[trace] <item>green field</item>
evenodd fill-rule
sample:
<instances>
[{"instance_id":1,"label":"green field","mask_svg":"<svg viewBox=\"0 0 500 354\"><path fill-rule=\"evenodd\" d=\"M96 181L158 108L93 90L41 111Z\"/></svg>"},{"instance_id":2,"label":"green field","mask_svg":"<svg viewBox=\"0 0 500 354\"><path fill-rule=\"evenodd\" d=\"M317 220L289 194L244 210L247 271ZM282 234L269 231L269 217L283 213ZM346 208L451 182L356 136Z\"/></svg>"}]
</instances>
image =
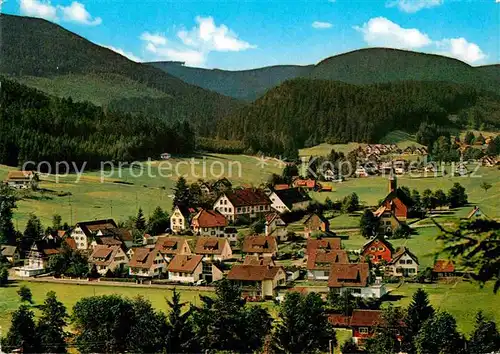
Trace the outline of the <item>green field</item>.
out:
<instances>
[{"instance_id":1,"label":"green field","mask_svg":"<svg viewBox=\"0 0 500 354\"><path fill-rule=\"evenodd\" d=\"M76 183L77 175L61 176L50 175L41 177L40 188L45 191L30 193L18 202L14 217L17 228L23 230L30 213L35 213L46 227L50 225L53 213L61 214L64 222L73 224L78 221L112 217L118 221L137 214L138 207L142 207L146 216L150 215L157 206L170 210L172 206L172 190L177 179L176 168L180 175L184 175L191 183L201 178L212 180L222 177L228 177L234 185L258 186L267 181L271 173L280 173L282 166L273 159L264 160L264 169L258 166L261 162L258 158L245 155L234 155L214 154L212 155L200 155L193 158L174 158L163 163L158 162L144 163L143 172L138 168L123 167L121 171L117 169L113 175L108 170L102 183L100 172L88 172L83 174L80 181ZM16 168L4 166L0 166L0 180L5 179L8 171ZM57 196L62 193L72 195ZM169 171L167 163L173 168ZM148 175L148 168L153 175ZM116 182L131 183L126 184ZM160 166L163 170L159 171Z\"/></svg>"},{"instance_id":2,"label":"green field","mask_svg":"<svg viewBox=\"0 0 500 354\"><path fill-rule=\"evenodd\" d=\"M79 299L86 297L97 295L106 295L117 294L128 297L142 296L150 301L156 309L167 312L168 307L164 298L170 298L172 294L172 290L155 288L137 287L126 287L91 285L77 285L52 283L22 282L11 283L7 288L0 288L0 325L5 331L10 325L10 321L11 313L17 309L20 304L19 297L16 292L21 285L26 285L31 289L35 306L43 303L45 296L48 291L55 291L58 299L64 303L69 313ZM199 294L209 295L210 293L197 292L186 290L181 290L181 301L200 305ZM36 314L38 310L34 307Z\"/></svg>"},{"instance_id":3,"label":"green field","mask_svg":"<svg viewBox=\"0 0 500 354\"><path fill-rule=\"evenodd\" d=\"M406 307L410 303L413 293L419 288L423 288L429 295L430 301L434 308L446 311L453 315L457 321L458 327L464 334L469 335L473 328L475 315L480 310L500 324L500 306L498 306L500 299L500 294L495 295L493 292L493 287L491 283L481 289L477 283L459 280L455 283L445 284L444 283L428 284L405 284L392 292L391 295L403 297L393 302L394 305Z\"/></svg>"}]
</instances>

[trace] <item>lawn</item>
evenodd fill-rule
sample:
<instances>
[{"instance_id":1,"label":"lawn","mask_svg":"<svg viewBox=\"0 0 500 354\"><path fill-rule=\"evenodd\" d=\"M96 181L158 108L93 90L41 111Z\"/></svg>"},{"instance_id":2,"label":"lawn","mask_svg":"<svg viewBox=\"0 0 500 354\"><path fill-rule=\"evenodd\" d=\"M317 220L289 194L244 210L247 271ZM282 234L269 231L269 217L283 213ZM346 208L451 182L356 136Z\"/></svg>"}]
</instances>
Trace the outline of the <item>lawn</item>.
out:
<instances>
[{"instance_id":1,"label":"lawn","mask_svg":"<svg viewBox=\"0 0 500 354\"><path fill-rule=\"evenodd\" d=\"M273 159L261 160L255 157L244 155L209 154L211 155L198 155L194 157L174 158L161 165L159 161L145 162L141 175L141 169L125 167L112 173L106 170L104 180L101 182L101 173L96 171L85 172L77 184L76 175L62 176L50 175L41 177L40 187L44 192L29 193L30 195L18 201L14 216L16 227L22 231L30 213L36 214L45 226L50 226L53 214L60 214L65 222L72 224L84 220L91 220L111 217L118 221L126 219L130 216L136 215L140 206L147 217L158 205L170 211L172 207L172 190L179 174L185 176L191 183L201 178L212 180L222 177L228 177L234 185L257 186L267 181L271 173L280 173L282 166ZM0 165L0 180L5 179L8 171L16 168ZM171 164L171 169L166 171L167 163ZM161 177L159 168L163 168Z\"/></svg>"},{"instance_id":2,"label":"lawn","mask_svg":"<svg viewBox=\"0 0 500 354\"><path fill-rule=\"evenodd\" d=\"M394 298L402 297L393 302L394 305L407 307L410 302L413 294L418 288L423 288L429 295L430 301L434 308L448 312L454 316L457 321L459 330L468 335L469 335L473 328L475 315L481 309L485 315L489 316L498 323L500 323L500 294L495 295L493 292L493 287L491 283L481 289L477 283L459 280L455 283L449 284L442 283L428 284L405 284L391 292Z\"/></svg>"},{"instance_id":3,"label":"lawn","mask_svg":"<svg viewBox=\"0 0 500 354\"><path fill-rule=\"evenodd\" d=\"M69 312L79 299L86 297L97 295L107 295L116 294L131 297L142 296L150 301L156 309L167 312L168 308L165 299L171 297L172 291L167 289L149 288L120 287L116 286L79 285L50 283L26 282L20 281L12 284L8 287L4 288L0 288L0 325L5 331L10 325L10 318L13 311L17 309L20 303L19 298L16 292L21 285L27 285L32 291L35 306L43 303L45 296L48 291L55 291L58 299L64 303ZM203 294L207 295L212 293L206 293L195 291L181 290L181 301L195 304L200 304L199 295ZM35 312L39 311L35 308Z\"/></svg>"}]
</instances>

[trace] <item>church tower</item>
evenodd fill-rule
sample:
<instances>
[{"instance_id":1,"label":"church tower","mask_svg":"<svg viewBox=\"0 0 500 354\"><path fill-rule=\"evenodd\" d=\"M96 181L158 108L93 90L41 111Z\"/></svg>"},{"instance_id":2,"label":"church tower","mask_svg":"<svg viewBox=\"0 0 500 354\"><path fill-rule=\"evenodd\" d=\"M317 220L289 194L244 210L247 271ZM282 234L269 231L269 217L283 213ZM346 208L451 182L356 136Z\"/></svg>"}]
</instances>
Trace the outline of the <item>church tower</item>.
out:
<instances>
[{"instance_id":1,"label":"church tower","mask_svg":"<svg viewBox=\"0 0 500 354\"><path fill-rule=\"evenodd\" d=\"M389 176L389 193L394 192L396 192L397 188L397 182L396 177L394 173L394 169L392 167Z\"/></svg>"}]
</instances>

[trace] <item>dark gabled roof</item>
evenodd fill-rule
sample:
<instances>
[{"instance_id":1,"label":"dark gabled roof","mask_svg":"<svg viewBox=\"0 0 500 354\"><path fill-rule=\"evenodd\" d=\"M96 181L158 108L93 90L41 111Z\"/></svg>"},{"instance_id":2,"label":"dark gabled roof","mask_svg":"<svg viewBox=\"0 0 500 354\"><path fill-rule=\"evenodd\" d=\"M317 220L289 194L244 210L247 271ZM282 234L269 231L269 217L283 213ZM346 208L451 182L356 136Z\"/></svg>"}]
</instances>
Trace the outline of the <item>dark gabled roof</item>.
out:
<instances>
[{"instance_id":1,"label":"dark gabled roof","mask_svg":"<svg viewBox=\"0 0 500 354\"><path fill-rule=\"evenodd\" d=\"M325 223L325 224L329 225L329 221L323 215L319 213L312 213L308 215L304 218L303 224L307 224L311 218L315 216L319 218L321 222Z\"/></svg>"},{"instance_id":2,"label":"dark gabled roof","mask_svg":"<svg viewBox=\"0 0 500 354\"><path fill-rule=\"evenodd\" d=\"M3 256L8 257L13 257L18 249L18 247L17 246L7 245L0 245L0 252Z\"/></svg>"},{"instance_id":3,"label":"dark gabled roof","mask_svg":"<svg viewBox=\"0 0 500 354\"><path fill-rule=\"evenodd\" d=\"M239 189L225 193L226 196L234 207L250 206L261 205L270 205L272 204L270 200L266 194L260 189L247 188L245 189Z\"/></svg>"},{"instance_id":4,"label":"dark gabled roof","mask_svg":"<svg viewBox=\"0 0 500 354\"><path fill-rule=\"evenodd\" d=\"M412 206L412 201L402 189L398 188L394 191L392 191L385 197L384 202L388 200L392 200L397 198L401 200L402 203L408 207Z\"/></svg>"},{"instance_id":5,"label":"dark gabled roof","mask_svg":"<svg viewBox=\"0 0 500 354\"><path fill-rule=\"evenodd\" d=\"M368 263L359 263L341 264L333 263L330 269L330 274L328 282L329 287L337 288L346 287L365 287L368 285L369 271L369 267Z\"/></svg>"},{"instance_id":6,"label":"dark gabled roof","mask_svg":"<svg viewBox=\"0 0 500 354\"><path fill-rule=\"evenodd\" d=\"M278 247L277 246L277 242L275 236L267 236L262 235L258 236L246 236L244 239L242 250L245 253L272 253L277 252Z\"/></svg>"},{"instance_id":7,"label":"dark gabled roof","mask_svg":"<svg viewBox=\"0 0 500 354\"><path fill-rule=\"evenodd\" d=\"M195 254L201 254L218 255L222 254L223 251L226 246L229 245L227 238L207 237L200 237L197 241L195 248Z\"/></svg>"},{"instance_id":8,"label":"dark gabled roof","mask_svg":"<svg viewBox=\"0 0 500 354\"><path fill-rule=\"evenodd\" d=\"M363 310L357 309L353 311L350 322L350 326L368 327L372 327L376 326L380 324L382 320L382 310Z\"/></svg>"},{"instance_id":9,"label":"dark gabled roof","mask_svg":"<svg viewBox=\"0 0 500 354\"><path fill-rule=\"evenodd\" d=\"M77 223L76 226L79 226L87 237L91 236L96 232L100 230L112 229L117 228L117 225L113 219L102 219L104 220L99 220L80 222Z\"/></svg>"},{"instance_id":10,"label":"dark gabled roof","mask_svg":"<svg viewBox=\"0 0 500 354\"><path fill-rule=\"evenodd\" d=\"M167 270L170 272L174 272L193 273L194 271L202 261L203 256L199 255L176 255L169 264Z\"/></svg>"},{"instance_id":11,"label":"dark gabled roof","mask_svg":"<svg viewBox=\"0 0 500 354\"><path fill-rule=\"evenodd\" d=\"M293 204L310 201L311 199L308 194L299 188L290 188L286 189L282 189L273 191L281 201L290 209L292 210Z\"/></svg>"},{"instance_id":12,"label":"dark gabled roof","mask_svg":"<svg viewBox=\"0 0 500 354\"><path fill-rule=\"evenodd\" d=\"M418 259L408 248L404 247L402 248L397 250L395 255L393 256L391 262L390 260L389 264L393 264L397 262L404 254L408 254L418 265L419 263Z\"/></svg>"},{"instance_id":13,"label":"dark gabled roof","mask_svg":"<svg viewBox=\"0 0 500 354\"><path fill-rule=\"evenodd\" d=\"M349 263L349 259L348 256L347 251L343 250L332 250L328 252L317 251L313 253L308 255L307 268L309 270L320 270L324 269L326 270L330 269L331 265L335 263L339 263L344 264Z\"/></svg>"},{"instance_id":14,"label":"dark gabled roof","mask_svg":"<svg viewBox=\"0 0 500 354\"><path fill-rule=\"evenodd\" d=\"M223 227L227 226L228 223L227 220L220 212L213 210L202 209L198 213L193 219L193 223L196 219L200 227L204 228Z\"/></svg>"},{"instance_id":15,"label":"dark gabled roof","mask_svg":"<svg viewBox=\"0 0 500 354\"><path fill-rule=\"evenodd\" d=\"M278 266L252 265L244 265L238 264L233 266L227 276L227 279L231 280L252 281L261 281L267 279L274 279L280 270L283 270L283 268Z\"/></svg>"},{"instance_id":16,"label":"dark gabled roof","mask_svg":"<svg viewBox=\"0 0 500 354\"><path fill-rule=\"evenodd\" d=\"M308 255L316 252L317 251L321 251L328 252L332 250L341 250L341 239L337 237L329 237L331 238L309 239L307 241L306 252Z\"/></svg>"}]
</instances>

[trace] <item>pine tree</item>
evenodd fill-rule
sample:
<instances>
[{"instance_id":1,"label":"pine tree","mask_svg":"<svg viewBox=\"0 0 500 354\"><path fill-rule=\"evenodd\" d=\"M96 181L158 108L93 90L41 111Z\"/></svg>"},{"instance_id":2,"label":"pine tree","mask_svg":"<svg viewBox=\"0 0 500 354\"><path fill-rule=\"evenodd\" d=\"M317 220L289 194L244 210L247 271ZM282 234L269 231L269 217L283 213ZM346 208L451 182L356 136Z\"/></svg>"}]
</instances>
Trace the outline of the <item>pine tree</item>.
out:
<instances>
[{"instance_id":1,"label":"pine tree","mask_svg":"<svg viewBox=\"0 0 500 354\"><path fill-rule=\"evenodd\" d=\"M371 210L367 209L366 209L363 214L360 220L360 224L361 232L364 237L369 238L376 235L379 225L379 219L375 216Z\"/></svg>"},{"instance_id":2,"label":"pine tree","mask_svg":"<svg viewBox=\"0 0 500 354\"><path fill-rule=\"evenodd\" d=\"M177 206L182 207L189 207L191 204L191 198L190 194L189 187L185 178L181 176L178 180L174 189L174 194L173 207Z\"/></svg>"},{"instance_id":3,"label":"pine tree","mask_svg":"<svg viewBox=\"0 0 500 354\"><path fill-rule=\"evenodd\" d=\"M406 316L404 320L406 327L404 331L404 340L407 345L407 351L413 353L414 351L413 342L413 338L415 337L425 321L426 321L434 315L434 310L429 301L427 293L423 289L419 288L413 295L412 300L407 310Z\"/></svg>"},{"instance_id":4,"label":"pine tree","mask_svg":"<svg viewBox=\"0 0 500 354\"><path fill-rule=\"evenodd\" d=\"M36 332L41 342L41 352L48 353L67 353L67 348L66 339L68 336L64 329L67 324L68 315L64 304L57 299L55 292L49 291L44 302L41 306L41 315L36 328Z\"/></svg>"},{"instance_id":5,"label":"pine tree","mask_svg":"<svg viewBox=\"0 0 500 354\"><path fill-rule=\"evenodd\" d=\"M168 317L168 333L166 341L167 345L167 353L180 353L189 352L193 345L192 341L193 339L193 330L189 321L189 317L191 313L189 310L182 314L182 309L187 304L180 301L180 293L174 288L171 301L167 300L168 307L170 309Z\"/></svg>"},{"instance_id":6,"label":"pine tree","mask_svg":"<svg viewBox=\"0 0 500 354\"><path fill-rule=\"evenodd\" d=\"M149 219L146 231L149 235L155 236L164 233L170 225L170 218L168 214L162 208L158 206L153 212L153 213Z\"/></svg>"},{"instance_id":7,"label":"pine tree","mask_svg":"<svg viewBox=\"0 0 500 354\"><path fill-rule=\"evenodd\" d=\"M39 352L39 339L36 333L33 311L26 305L22 305L12 314L11 325L6 337L2 341L2 348L8 352L11 352L15 350L20 350L24 353L34 353Z\"/></svg>"},{"instance_id":8,"label":"pine tree","mask_svg":"<svg viewBox=\"0 0 500 354\"><path fill-rule=\"evenodd\" d=\"M474 331L471 335L469 343L469 353L492 353L500 351L500 335L496 326L495 322L490 320L486 319L481 310L476 315Z\"/></svg>"},{"instance_id":9,"label":"pine tree","mask_svg":"<svg viewBox=\"0 0 500 354\"><path fill-rule=\"evenodd\" d=\"M464 339L457 330L456 321L449 313L443 312L439 312L430 318L428 321L424 322L418 333L414 338L415 347L418 353L428 353L455 354L464 353L465 343Z\"/></svg>"},{"instance_id":10,"label":"pine tree","mask_svg":"<svg viewBox=\"0 0 500 354\"><path fill-rule=\"evenodd\" d=\"M16 199L13 195L9 187L4 184L0 184L0 244L10 244L12 245L16 243L16 234L14 226L12 221L13 213L13 209L16 208Z\"/></svg>"},{"instance_id":11,"label":"pine tree","mask_svg":"<svg viewBox=\"0 0 500 354\"><path fill-rule=\"evenodd\" d=\"M139 208L137 216L135 220L135 228L140 231L143 232L146 230L146 220L143 213L142 208Z\"/></svg>"}]
</instances>

